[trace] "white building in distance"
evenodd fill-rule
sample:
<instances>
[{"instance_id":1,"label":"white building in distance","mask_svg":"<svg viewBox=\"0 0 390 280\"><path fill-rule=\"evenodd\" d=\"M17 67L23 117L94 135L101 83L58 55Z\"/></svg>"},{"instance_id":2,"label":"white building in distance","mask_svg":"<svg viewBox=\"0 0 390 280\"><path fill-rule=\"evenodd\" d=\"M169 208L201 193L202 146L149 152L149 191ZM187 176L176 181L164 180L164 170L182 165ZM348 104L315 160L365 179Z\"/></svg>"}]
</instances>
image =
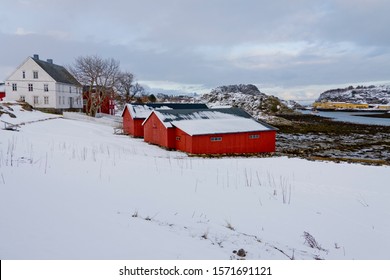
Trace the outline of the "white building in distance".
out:
<instances>
[{"instance_id":1,"label":"white building in distance","mask_svg":"<svg viewBox=\"0 0 390 280\"><path fill-rule=\"evenodd\" d=\"M50 109L59 112L71 109L82 109L83 105L82 94L82 85L62 66L54 64L52 59L47 59L47 61L40 60L38 55L35 54L33 57L29 57L5 80L6 100L13 101L25 101L35 108L46 109Z\"/></svg>"}]
</instances>

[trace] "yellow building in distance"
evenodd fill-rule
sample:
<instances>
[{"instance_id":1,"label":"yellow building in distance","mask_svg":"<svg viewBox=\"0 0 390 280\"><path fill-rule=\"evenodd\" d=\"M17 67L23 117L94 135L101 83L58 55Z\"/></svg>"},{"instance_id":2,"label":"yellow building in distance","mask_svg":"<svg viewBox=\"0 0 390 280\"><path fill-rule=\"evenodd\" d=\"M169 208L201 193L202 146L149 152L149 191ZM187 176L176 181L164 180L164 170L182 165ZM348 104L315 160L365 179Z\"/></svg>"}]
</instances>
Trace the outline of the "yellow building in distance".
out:
<instances>
[{"instance_id":1,"label":"yellow building in distance","mask_svg":"<svg viewBox=\"0 0 390 280\"><path fill-rule=\"evenodd\" d=\"M378 105L377 109L378 107L378 110L390 110L390 105Z\"/></svg>"},{"instance_id":2,"label":"yellow building in distance","mask_svg":"<svg viewBox=\"0 0 390 280\"><path fill-rule=\"evenodd\" d=\"M319 110L323 109L324 110L354 110L365 109L369 109L369 105L364 103L360 104L361 103L357 103L337 102L330 102L324 101L326 102L317 102L313 103L312 107Z\"/></svg>"}]
</instances>

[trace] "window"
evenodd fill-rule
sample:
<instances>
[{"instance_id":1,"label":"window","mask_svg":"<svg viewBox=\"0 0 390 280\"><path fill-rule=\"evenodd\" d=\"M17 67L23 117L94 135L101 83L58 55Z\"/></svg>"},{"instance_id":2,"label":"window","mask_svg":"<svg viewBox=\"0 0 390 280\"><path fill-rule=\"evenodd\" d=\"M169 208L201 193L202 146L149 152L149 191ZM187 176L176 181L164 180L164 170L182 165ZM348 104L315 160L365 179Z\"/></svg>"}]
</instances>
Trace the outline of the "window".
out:
<instances>
[{"instance_id":1,"label":"window","mask_svg":"<svg viewBox=\"0 0 390 280\"><path fill-rule=\"evenodd\" d=\"M26 78L25 71L22 71L22 78L25 79Z\"/></svg>"},{"instance_id":2,"label":"window","mask_svg":"<svg viewBox=\"0 0 390 280\"><path fill-rule=\"evenodd\" d=\"M23 96L21 95L19 99L20 101L25 102L25 96Z\"/></svg>"},{"instance_id":3,"label":"window","mask_svg":"<svg viewBox=\"0 0 390 280\"><path fill-rule=\"evenodd\" d=\"M33 71L33 77L34 79L38 79L38 71Z\"/></svg>"},{"instance_id":4,"label":"window","mask_svg":"<svg viewBox=\"0 0 390 280\"><path fill-rule=\"evenodd\" d=\"M18 84L14 83L12 85L12 91L17 91L17 85Z\"/></svg>"},{"instance_id":5,"label":"window","mask_svg":"<svg viewBox=\"0 0 390 280\"><path fill-rule=\"evenodd\" d=\"M48 86L48 84L44 84L44 92L48 92L49 91Z\"/></svg>"},{"instance_id":6,"label":"window","mask_svg":"<svg viewBox=\"0 0 390 280\"><path fill-rule=\"evenodd\" d=\"M48 96L44 96L44 104L47 105L49 104L49 97Z\"/></svg>"},{"instance_id":7,"label":"window","mask_svg":"<svg viewBox=\"0 0 390 280\"><path fill-rule=\"evenodd\" d=\"M72 87L69 87L69 93L72 93Z\"/></svg>"},{"instance_id":8,"label":"window","mask_svg":"<svg viewBox=\"0 0 390 280\"><path fill-rule=\"evenodd\" d=\"M182 138L178 136L177 138L176 136L176 141L180 141L181 139Z\"/></svg>"},{"instance_id":9,"label":"window","mask_svg":"<svg viewBox=\"0 0 390 280\"><path fill-rule=\"evenodd\" d=\"M222 137L211 137L210 139L212 142L221 141L222 141Z\"/></svg>"},{"instance_id":10,"label":"window","mask_svg":"<svg viewBox=\"0 0 390 280\"><path fill-rule=\"evenodd\" d=\"M28 84L28 91L32 92L33 90L33 84L29 83L31 84Z\"/></svg>"},{"instance_id":11,"label":"window","mask_svg":"<svg viewBox=\"0 0 390 280\"><path fill-rule=\"evenodd\" d=\"M249 135L249 139L258 139L261 137L257 134L255 135Z\"/></svg>"},{"instance_id":12,"label":"window","mask_svg":"<svg viewBox=\"0 0 390 280\"><path fill-rule=\"evenodd\" d=\"M33 99L34 105L37 105L39 100L38 96L34 96Z\"/></svg>"}]
</instances>

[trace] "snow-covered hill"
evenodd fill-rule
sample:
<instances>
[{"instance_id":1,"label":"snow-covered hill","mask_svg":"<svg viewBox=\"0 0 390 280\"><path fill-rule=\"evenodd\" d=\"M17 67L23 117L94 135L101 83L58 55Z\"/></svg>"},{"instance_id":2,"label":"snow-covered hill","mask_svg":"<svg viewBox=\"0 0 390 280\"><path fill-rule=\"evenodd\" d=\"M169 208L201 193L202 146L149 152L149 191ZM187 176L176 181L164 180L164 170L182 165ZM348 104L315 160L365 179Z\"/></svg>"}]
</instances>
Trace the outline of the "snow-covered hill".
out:
<instances>
[{"instance_id":1,"label":"snow-covered hill","mask_svg":"<svg viewBox=\"0 0 390 280\"><path fill-rule=\"evenodd\" d=\"M33 112L12 109L17 119L24 119L25 123L18 132L0 130L0 259L235 259L390 259L390 228L389 189L390 173L388 167L379 167L309 161L282 157L260 158L211 158L189 157L184 153L168 151L126 136L113 134L113 128L106 125L60 118L30 123L27 115L38 116ZM240 248L247 252L245 257L236 255ZM51 117L42 115L42 120Z\"/></svg>"},{"instance_id":2,"label":"snow-covered hill","mask_svg":"<svg viewBox=\"0 0 390 280\"><path fill-rule=\"evenodd\" d=\"M249 84L245 85L241 84L237 85L222 86L218 87L207 94L203 94L200 98L200 101L205 103L210 107L232 106L242 108L254 117L254 118L277 123L277 118L272 115L279 113L292 113L293 111L287 104L287 102L283 101L276 97L268 95L259 91L259 90L255 85Z\"/></svg>"},{"instance_id":3,"label":"snow-covered hill","mask_svg":"<svg viewBox=\"0 0 390 280\"><path fill-rule=\"evenodd\" d=\"M376 86L372 85L367 87L360 86L356 87L351 86L347 88L341 89L334 89L323 92L320 96L316 101L319 102L323 101L344 102L358 103L377 104L390 104L390 86Z\"/></svg>"}]
</instances>

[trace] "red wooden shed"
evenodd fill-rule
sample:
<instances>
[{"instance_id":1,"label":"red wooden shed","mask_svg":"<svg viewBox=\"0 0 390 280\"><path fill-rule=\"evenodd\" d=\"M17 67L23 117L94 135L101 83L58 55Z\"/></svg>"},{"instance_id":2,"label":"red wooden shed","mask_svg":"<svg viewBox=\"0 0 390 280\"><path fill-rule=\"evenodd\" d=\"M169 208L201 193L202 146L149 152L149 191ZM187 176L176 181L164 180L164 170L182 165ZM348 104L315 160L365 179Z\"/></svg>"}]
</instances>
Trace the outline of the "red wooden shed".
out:
<instances>
[{"instance_id":1,"label":"red wooden shed","mask_svg":"<svg viewBox=\"0 0 390 280\"><path fill-rule=\"evenodd\" d=\"M3 101L3 98L5 98L5 85L4 83L0 83L0 101Z\"/></svg>"},{"instance_id":2,"label":"red wooden shed","mask_svg":"<svg viewBox=\"0 0 390 280\"><path fill-rule=\"evenodd\" d=\"M144 138L146 142L164 147L170 149L174 149L193 154L235 154L252 153L275 152L276 132L277 129L265 123L254 120L250 115L243 110L238 108L224 108L222 109L184 110L155 110L150 115L143 123L144 129Z\"/></svg>"},{"instance_id":3,"label":"red wooden shed","mask_svg":"<svg viewBox=\"0 0 390 280\"><path fill-rule=\"evenodd\" d=\"M83 89L83 112L88 112L90 108L92 100L96 102L101 103L101 105L98 109L97 113L102 113L111 115L115 115L115 95L114 91L111 90L105 93L105 96L102 96L102 93L99 93L99 96L97 96L96 89L92 89L92 92L89 91L89 86L84 86Z\"/></svg>"},{"instance_id":4,"label":"red wooden shed","mask_svg":"<svg viewBox=\"0 0 390 280\"><path fill-rule=\"evenodd\" d=\"M154 109L205 109L209 108L204 104L200 103L148 103L144 104L138 103L134 103L126 105L122 113L123 123L123 129L125 134L128 134L133 136L142 138L144 135L144 127L141 125Z\"/></svg>"}]
</instances>

